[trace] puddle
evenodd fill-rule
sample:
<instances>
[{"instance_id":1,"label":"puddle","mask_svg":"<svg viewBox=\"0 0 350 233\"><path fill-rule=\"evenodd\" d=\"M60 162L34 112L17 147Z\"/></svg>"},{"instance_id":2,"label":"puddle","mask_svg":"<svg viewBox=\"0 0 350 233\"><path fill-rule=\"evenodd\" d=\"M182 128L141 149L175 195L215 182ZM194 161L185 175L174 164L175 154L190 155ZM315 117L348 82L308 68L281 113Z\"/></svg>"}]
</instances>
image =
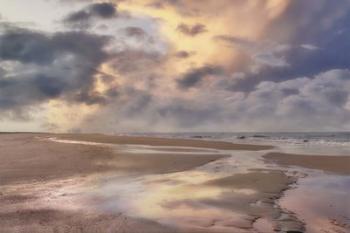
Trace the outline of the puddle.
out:
<instances>
[{"instance_id":1,"label":"puddle","mask_svg":"<svg viewBox=\"0 0 350 233\"><path fill-rule=\"evenodd\" d=\"M109 177L101 181L98 190L91 194L93 199L99 198L102 201L98 207L103 211L114 212L121 212L132 217L151 219L166 225L173 225L177 227L184 228L204 229L210 228L210 232L220 231L221 232L251 232L254 230L252 225L257 217L240 208L232 209L223 206L211 204L224 201L227 196L237 196L241 200L247 202L247 209L251 197L257 194L258 191L250 188L237 188L207 185L202 184L209 181L230 176L237 174L248 173L250 169L266 169L266 165L261 159L262 152L235 151L231 153L231 157L226 157L188 171L167 174L155 175L149 175L141 177L122 178L118 177L114 179ZM256 227L270 227L271 223L262 222Z\"/></svg>"},{"instance_id":2,"label":"puddle","mask_svg":"<svg viewBox=\"0 0 350 233\"><path fill-rule=\"evenodd\" d=\"M289 190L285 193L285 197L280 200L280 205L285 208L295 213L306 225L306 229L308 233L318 233L322 232L329 233L343 233L350 232L350 176L341 176L319 173L314 173L305 178L300 179L296 188Z\"/></svg>"},{"instance_id":3,"label":"puddle","mask_svg":"<svg viewBox=\"0 0 350 233\"><path fill-rule=\"evenodd\" d=\"M132 217L152 219L163 224L176 226L181 228L206 228L210 227L211 230L219 230L223 232L231 232L235 228L239 229L243 227L248 227L252 220L245 214L240 213L206 204L201 200L219 200L225 191L222 187L206 186L199 185L203 182L211 179L215 179L216 176L197 171L190 174L176 174L157 176L151 176L140 179L128 180L109 181L101 186L98 193L93 194L99 197L103 196L104 200L99 207L106 211L120 211ZM255 192L254 190L244 189L237 189L237 194L249 195Z\"/></svg>"}]
</instances>

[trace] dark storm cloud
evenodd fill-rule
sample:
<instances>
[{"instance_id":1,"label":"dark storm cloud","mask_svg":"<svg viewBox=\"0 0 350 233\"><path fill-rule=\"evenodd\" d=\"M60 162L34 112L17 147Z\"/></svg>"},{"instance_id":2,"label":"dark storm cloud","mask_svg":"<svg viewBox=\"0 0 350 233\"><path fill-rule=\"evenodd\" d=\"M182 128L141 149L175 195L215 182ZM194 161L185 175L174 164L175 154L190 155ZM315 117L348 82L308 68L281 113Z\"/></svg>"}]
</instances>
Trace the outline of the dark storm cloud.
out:
<instances>
[{"instance_id":1,"label":"dark storm cloud","mask_svg":"<svg viewBox=\"0 0 350 233\"><path fill-rule=\"evenodd\" d=\"M61 93L65 91L66 84L57 77L46 76L43 74L38 74L33 76L29 75L24 76L20 77L12 77L0 80L0 109L5 110L13 110L20 109L27 106L31 107L32 104L36 104L41 102L59 97Z\"/></svg>"},{"instance_id":2,"label":"dark storm cloud","mask_svg":"<svg viewBox=\"0 0 350 233\"><path fill-rule=\"evenodd\" d=\"M197 24L190 26L192 25L183 24L183 23L179 25L178 24L177 30L182 33L188 36L196 36L203 33L207 31L206 28L206 26L202 24Z\"/></svg>"},{"instance_id":3,"label":"dark storm cloud","mask_svg":"<svg viewBox=\"0 0 350 233\"><path fill-rule=\"evenodd\" d=\"M184 74L177 82L178 86L183 89L185 89L193 87L200 83L202 79L209 75L215 75L222 74L223 72L222 68L218 66L206 65L208 66L204 66L197 69L193 69Z\"/></svg>"},{"instance_id":4,"label":"dark storm cloud","mask_svg":"<svg viewBox=\"0 0 350 233\"><path fill-rule=\"evenodd\" d=\"M80 57L84 57L91 62L97 62L104 58L106 55L101 49L107 41L107 37L99 36L81 32L68 32L56 33L53 35L48 35L40 32L36 32L23 29L12 29L0 35L0 60L17 61L24 63L40 64L40 65L53 63L57 56L70 54L79 55Z\"/></svg>"},{"instance_id":5,"label":"dark storm cloud","mask_svg":"<svg viewBox=\"0 0 350 233\"><path fill-rule=\"evenodd\" d=\"M29 63L46 64L52 62L55 56L56 51L51 49L51 42L49 38L45 35L40 33L32 32L24 30L18 31L11 31L0 36L0 58L3 60L19 61L25 63Z\"/></svg>"},{"instance_id":6,"label":"dark storm cloud","mask_svg":"<svg viewBox=\"0 0 350 233\"><path fill-rule=\"evenodd\" d=\"M109 40L107 37L80 32L64 32L52 34L47 34L39 32L35 32L23 29L13 28L11 30L3 32L0 36L0 61L8 61L11 68L3 68L0 78L0 108L7 109L16 109L41 103L51 99L62 98L68 101L72 101L83 102L88 104L103 103L103 100L92 91L95 82L94 77L97 71L96 68L110 56L103 49Z\"/></svg>"},{"instance_id":7,"label":"dark storm cloud","mask_svg":"<svg viewBox=\"0 0 350 233\"><path fill-rule=\"evenodd\" d=\"M111 3L95 3L90 5L84 9L74 12L69 15L64 19L64 23L75 26L86 27L90 25L92 19L97 18L104 19L108 19L113 18L118 16L116 5L115 5Z\"/></svg>"},{"instance_id":8,"label":"dark storm cloud","mask_svg":"<svg viewBox=\"0 0 350 233\"><path fill-rule=\"evenodd\" d=\"M110 18L116 16L117 12L116 10L116 6L114 4L108 3L96 3L90 6L90 10L91 14L95 15L99 17L106 18Z\"/></svg>"},{"instance_id":9,"label":"dark storm cloud","mask_svg":"<svg viewBox=\"0 0 350 233\"><path fill-rule=\"evenodd\" d=\"M40 74L33 79L33 83L43 95L44 96L50 98L56 98L60 96L64 90L65 88L65 84L63 81L56 77L49 77L42 74Z\"/></svg>"}]
</instances>

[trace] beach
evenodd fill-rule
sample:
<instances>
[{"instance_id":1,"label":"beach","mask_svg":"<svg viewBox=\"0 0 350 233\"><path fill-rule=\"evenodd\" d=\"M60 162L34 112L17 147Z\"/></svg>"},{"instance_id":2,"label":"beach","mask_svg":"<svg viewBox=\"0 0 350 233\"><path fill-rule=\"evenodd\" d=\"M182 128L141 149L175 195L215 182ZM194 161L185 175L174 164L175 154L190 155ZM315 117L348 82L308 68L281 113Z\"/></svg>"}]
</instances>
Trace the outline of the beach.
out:
<instances>
[{"instance_id":1,"label":"beach","mask_svg":"<svg viewBox=\"0 0 350 233\"><path fill-rule=\"evenodd\" d=\"M158 233L177 232L181 233L204 232L267 232L319 232L320 227L328 232L350 232L349 196L344 194L349 190L350 157L341 155L318 155L285 153L274 146L248 143L236 143L207 139L196 139L135 136L114 136L98 134L65 134L5 133L0 135L0 233L49 232L57 233L70 232L131 232ZM316 195L311 203L305 196L307 189L320 193L325 191L330 195ZM333 184L342 188L335 194L328 186ZM326 182L327 186L322 186L322 182Z\"/></svg>"}]
</instances>

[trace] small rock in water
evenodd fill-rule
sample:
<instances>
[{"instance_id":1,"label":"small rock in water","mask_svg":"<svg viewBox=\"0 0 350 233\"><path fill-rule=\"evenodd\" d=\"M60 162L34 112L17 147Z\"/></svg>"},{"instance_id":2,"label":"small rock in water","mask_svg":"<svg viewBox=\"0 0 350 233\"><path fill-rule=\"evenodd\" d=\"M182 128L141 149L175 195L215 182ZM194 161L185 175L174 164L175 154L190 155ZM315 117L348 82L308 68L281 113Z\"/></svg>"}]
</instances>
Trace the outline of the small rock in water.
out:
<instances>
[{"instance_id":1,"label":"small rock in water","mask_svg":"<svg viewBox=\"0 0 350 233\"><path fill-rule=\"evenodd\" d=\"M245 139L247 137L243 136L239 136L238 139Z\"/></svg>"}]
</instances>

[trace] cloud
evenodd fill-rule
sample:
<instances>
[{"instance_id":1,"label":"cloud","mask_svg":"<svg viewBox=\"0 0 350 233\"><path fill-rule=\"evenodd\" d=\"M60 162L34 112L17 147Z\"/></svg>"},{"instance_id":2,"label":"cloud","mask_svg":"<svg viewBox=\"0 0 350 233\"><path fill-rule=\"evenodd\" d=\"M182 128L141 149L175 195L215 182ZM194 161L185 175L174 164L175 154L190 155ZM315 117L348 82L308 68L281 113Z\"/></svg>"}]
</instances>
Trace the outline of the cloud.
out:
<instances>
[{"instance_id":1,"label":"cloud","mask_svg":"<svg viewBox=\"0 0 350 233\"><path fill-rule=\"evenodd\" d=\"M348 42L350 38L350 30L344 30L347 26L350 19L350 2L345 0L340 0L334 5L332 1L326 0L317 1L312 0L307 2L301 1L291 1L285 12L268 26L264 33L264 39L276 43L288 45L291 48L279 52L279 57L283 60L273 62L274 59L269 59L275 64L285 64L285 66L272 66L263 68L258 73L250 72L245 69L247 79L238 84L236 90L243 88L250 90L256 85L263 80L269 80L274 81L283 79L287 80L302 76L312 76L322 72L334 69L345 69L350 67L350 57L349 53L343 52L350 50L350 46ZM315 5L319 6L312 12L303 10Z\"/></svg>"},{"instance_id":2,"label":"cloud","mask_svg":"<svg viewBox=\"0 0 350 233\"><path fill-rule=\"evenodd\" d=\"M308 50L316 50L320 49L316 46L311 44L303 44L299 46L301 47Z\"/></svg>"},{"instance_id":3,"label":"cloud","mask_svg":"<svg viewBox=\"0 0 350 233\"><path fill-rule=\"evenodd\" d=\"M3 60L19 61L25 63L35 63L45 65L53 60L57 51L50 49L51 45L50 39L45 35L40 33L27 31L25 30L18 31L10 31L0 36L0 58Z\"/></svg>"},{"instance_id":4,"label":"cloud","mask_svg":"<svg viewBox=\"0 0 350 233\"><path fill-rule=\"evenodd\" d=\"M101 110L98 115L91 115L84 120L80 127L84 132L99 132L142 131L146 131L152 128L152 131L178 131L186 129L193 129L201 125L205 127L206 123L211 123L221 114L220 107L217 108L210 104L205 103L204 101L200 103L196 100L190 101L180 97L164 98L159 98L151 93L135 89L125 89L121 90L120 97L115 102L111 103ZM121 101L126 98L129 101Z\"/></svg>"},{"instance_id":5,"label":"cloud","mask_svg":"<svg viewBox=\"0 0 350 233\"><path fill-rule=\"evenodd\" d=\"M192 36L193 37L206 32L206 26L202 24L196 24L191 26L186 24L182 24L184 23L180 24L179 24L177 28L178 31L188 36Z\"/></svg>"},{"instance_id":6,"label":"cloud","mask_svg":"<svg viewBox=\"0 0 350 233\"><path fill-rule=\"evenodd\" d=\"M88 27L93 19L109 19L114 18L118 16L117 8L115 4L109 3L95 3L88 6L84 9L74 12L70 14L66 17L63 20L65 24L73 26L82 27Z\"/></svg>"},{"instance_id":7,"label":"cloud","mask_svg":"<svg viewBox=\"0 0 350 233\"><path fill-rule=\"evenodd\" d=\"M267 130L270 128L276 130L290 130L295 131L302 130L333 130L343 126L349 127L350 112L348 108L350 93L349 89L350 85L350 70L331 70L309 78L298 78L291 80L279 82L265 81L261 82L257 87L244 98L235 102L234 108L239 110L242 117L239 121L244 128L250 123L253 129Z\"/></svg>"},{"instance_id":8,"label":"cloud","mask_svg":"<svg viewBox=\"0 0 350 233\"><path fill-rule=\"evenodd\" d=\"M201 131L282 130L329 130L350 129L349 73L350 61L350 31L347 26L350 19L350 2L346 0L333 1L329 0L290 1L279 0L253 1L211 0L196 1L174 0L155 1L149 0L118 1L118 7L110 3L78 3L87 6L64 17L64 24L52 24L51 33L29 29L39 26L20 24L28 29L13 28L16 22L1 22L3 27L0 31L0 110L2 116L25 116L29 108L39 112L39 106L58 101L67 110L67 115L61 108L52 114L61 113L63 119L71 113L77 115L78 121L62 127L105 132L111 130L139 131L162 130L174 131L193 130ZM130 17L121 17L124 11L131 12ZM50 122L60 126L61 122L55 118Z\"/></svg>"},{"instance_id":9,"label":"cloud","mask_svg":"<svg viewBox=\"0 0 350 233\"><path fill-rule=\"evenodd\" d=\"M246 50L256 50L258 47L256 43L247 39L234 36L226 35L218 35L213 38L214 40L221 41L228 43L230 45L236 45L236 46Z\"/></svg>"},{"instance_id":10,"label":"cloud","mask_svg":"<svg viewBox=\"0 0 350 233\"><path fill-rule=\"evenodd\" d=\"M286 57L279 57L272 51L267 51L259 53L258 53L254 55L253 59L259 64L266 65L272 67L284 67L289 66L289 64L285 58Z\"/></svg>"},{"instance_id":11,"label":"cloud","mask_svg":"<svg viewBox=\"0 0 350 233\"><path fill-rule=\"evenodd\" d=\"M289 66L287 59L282 55L287 51L291 49L291 46L280 44L264 42L256 42L243 38L233 36L225 35L214 36L214 40L224 42L233 47L238 49L249 56L251 60L249 69L255 73L257 73L262 69L267 66L272 67L277 67L277 68Z\"/></svg>"},{"instance_id":12,"label":"cloud","mask_svg":"<svg viewBox=\"0 0 350 233\"><path fill-rule=\"evenodd\" d=\"M95 15L102 18L108 18L115 17L117 13L115 5L110 3L95 3L90 6L90 11L92 15Z\"/></svg>"},{"instance_id":13,"label":"cloud","mask_svg":"<svg viewBox=\"0 0 350 233\"><path fill-rule=\"evenodd\" d=\"M180 3L180 1L178 0L163 0L159 1L154 1L148 4L147 5L147 6L159 9L163 8L167 5L176 5Z\"/></svg>"},{"instance_id":14,"label":"cloud","mask_svg":"<svg viewBox=\"0 0 350 233\"><path fill-rule=\"evenodd\" d=\"M131 73L136 73L143 72L143 74L140 78L146 76L148 72L160 65L162 62L163 57L159 54L154 52L148 52L141 50L132 50L126 49L122 51L115 54L114 58L109 61L110 66L118 72L126 76L133 74Z\"/></svg>"},{"instance_id":15,"label":"cloud","mask_svg":"<svg viewBox=\"0 0 350 233\"><path fill-rule=\"evenodd\" d=\"M183 51L179 51L175 53L175 55L177 58L184 59L190 57L193 53L187 51L181 50Z\"/></svg>"},{"instance_id":16,"label":"cloud","mask_svg":"<svg viewBox=\"0 0 350 233\"><path fill-rule=\"evenodd\" d=\"M95 81L94 76L97 72L99 65L103 63L109 56L104 50L109 41L108 37L95 35L82 32L62 32L51 34L26 30L27 29L13 28L0 34L0 66L2 66L2 74L0 77L0 109L9 110L13 111L17 109L35 106L53 99L61 98L69 102L79 102L88 104L103 103L102 98L97 95L93 91Z\"/></svg>"},{"instance_id":17,"label":"cloud","mask_svg":"<svg viewBox=\"0 0 350 233\"><path fill-rule=\"evenodd\" d=\"M166 98L160 98L147 92L135 89L121 89L121 98L110 104L96 115L91 115L81 127L87 131L97 131L108 132L149 130L151 128L155 131L214 131L266 131L300 131L311 130L316 131L344 129L350 129L350 70L331 70L312 77L298 78L291 80L277 82L269 81L263 81L252 91L247 94L235 92L213 90L213 86L204 87L193 93L193 98L189 99L185 97L173 96ZM128 102L119 102L123 99L128 99Z\"/></svg>"},{"instance_id":18,"label":"cloud","mask_svg":"<svg viewBox=\"0 0 350 233\"><path fill-rule=\"evenodd\" d=\"M174 40L169 54L163 56L137 51L123 51L112 66L124 75L122 85L118 87L118 98L107 104L98 114L90 116L81 127L93 131L124 130L145 131L149 130L170 131L231 131L260 130L264 131L329 130L350 129L349 72L349 49L350 32L347 28L349 20L349 1L341 0L336 4L329 0L291 1L256 1L252 4L241 1L184 1L158 1L152 6L165 13L170 9L180 19L162 17L163 27L169 19L170 26L163 31L172 30L165 38L181 33L188 36L184 41ZM205 24L195 24L204 19L213 20ZM195 55L189 57L188 51L194 51Z\"/></svg>"},{"instance_id":19,"label":"cloud","mask_svg":"<svg viewBox=\"0 0 350 233\"><path fill-rule=\"evenodd\" d=\"M134 37L142 39L146 37L147 36L147 32L141 28L139 27L129 26L131 27L127 27L123 29L127 36L132 37Z\"/></svg>"},{"instance_id":20,"label":"cloud","mask_svg":"<svg viewBox=\"0 0 350 233\"><path fill-rule=\"evenodd\" d=\"M108 27L109 31L101 32L92 27L87 30L71 30L65 27L55 33L17 27L11 24L1 25L0 32L0 105L1 119L8 118L31 121L28 117L43 107L47 116L44 120L39 118L44 125L56 125L55 129L65 129L79 127L81 119L97 110L116 111L110 108L110 102L126 105L124 114L130 114L141 106L146 106L146 100L139 105L131 106L141 89L147 89L146 93L142 95L146 98L153 87L157 76L157 70L170 56L163 52L162 44L157 41L157 31L154 25L143 27L144 18L124 18L123 25L114 20L116 27ZM89 13L94 12L91 20L96 19L97 10L90 6L84 9L89 9ZM122 106L112 105L118 109ZM70 116L69 121L66 115ZM148 22L152 23L151 18ZM125 116L121 113L121 117Z\"/></svg>"},{"instance_id":21,"label":"cloud","mask_svg":"<svg viewBox=\"0 0 350 233\"><path fill-rule=\"evenodd\" d=\"M196 69L192 69L190 70L181 77L177 82L178 86L183 89L185 89L190 88L195 86L202 81L202 79L210 75L218 75L222 73L223 72L222 68L218 66L208 65Z\"/></svg>"},{"instance_id":22,"label":"cloud","mask_svg":"<svg viewBox=\"0 0 350 233\"><path fill-rule=\"evenodd\" d=\"M260 34L252 37L248 35L240 36L234 31L229 34L220 35L214 37L214 41L230 47L232 52L237 54L229 64L232 68L233 72L245 73L245 78L240 80L230 87L232 91L241 91L248 92L253 90L261 81L268 81L289 80L304 76L313 76L326 71L334 69L345 69L350 67L350 58L348 53L344 52L349 50L350 30L347 30L350 17L350 2L346 0L341 0L335 4L330 0L312 1L290 1L279 15L274 19L268 22L262 21L254 24L265 26L260 30ZM306 11L314 6L318 6L312 11Z\"/></svg>"}]
</instances>

